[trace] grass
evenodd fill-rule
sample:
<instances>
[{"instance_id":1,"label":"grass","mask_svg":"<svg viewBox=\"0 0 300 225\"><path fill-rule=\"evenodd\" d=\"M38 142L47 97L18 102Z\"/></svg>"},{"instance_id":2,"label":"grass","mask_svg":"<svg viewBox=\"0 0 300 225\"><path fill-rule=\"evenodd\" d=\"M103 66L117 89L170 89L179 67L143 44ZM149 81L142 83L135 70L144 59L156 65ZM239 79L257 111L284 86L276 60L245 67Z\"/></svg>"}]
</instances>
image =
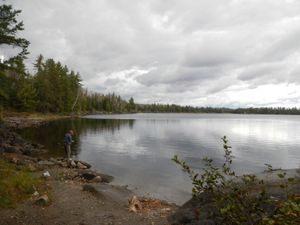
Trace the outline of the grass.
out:
<instances>
[{"instance_id":1,"label":"grass","mask_svg":"<svg viewBox=\"0 0 300 225\"><path fill-rule=\"evenodd\" d=\"M12 164L0 159L0 208L13 208L17 202L21 201L29 197L34 191L34 187L40 184L40 180L36 178L33 178L32 174L27 167L17 168L16 169L16 165Z\"/></svg>"}]
</instances>

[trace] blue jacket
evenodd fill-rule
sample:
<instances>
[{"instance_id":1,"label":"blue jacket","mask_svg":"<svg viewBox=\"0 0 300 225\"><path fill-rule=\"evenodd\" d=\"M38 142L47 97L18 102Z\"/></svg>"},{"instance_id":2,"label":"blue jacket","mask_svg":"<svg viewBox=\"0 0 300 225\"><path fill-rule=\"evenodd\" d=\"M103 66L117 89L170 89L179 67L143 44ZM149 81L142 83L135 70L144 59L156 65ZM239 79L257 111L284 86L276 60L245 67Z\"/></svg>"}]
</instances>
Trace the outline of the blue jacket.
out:
<instances>
[{"instance_id":1,"label":"blue jacket","mask_svg":"<svg viewBox=\"0 0 300 225\"><path fill-rule=\"evenodd\" d=\"M71 145L72 141L72 137L70 133L66 133L64 139L64 143L67 145Z\"/></svg>"}]
</instances>

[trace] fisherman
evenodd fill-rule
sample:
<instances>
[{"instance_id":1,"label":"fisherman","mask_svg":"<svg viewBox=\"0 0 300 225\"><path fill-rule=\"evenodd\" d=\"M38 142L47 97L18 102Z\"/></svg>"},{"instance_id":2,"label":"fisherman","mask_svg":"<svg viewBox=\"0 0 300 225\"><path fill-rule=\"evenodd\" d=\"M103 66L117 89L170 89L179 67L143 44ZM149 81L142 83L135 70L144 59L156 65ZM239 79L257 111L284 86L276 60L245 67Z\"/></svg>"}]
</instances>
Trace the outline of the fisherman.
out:
<instances>
[{"instance_id":1,"label":"fisherman","mask_svg":"<svg viewBox=\"0 0 300 225\"><path fill-rule=\"evenodd\" d=\"M74 134L73 130L71 130L65 134L64 139L64 144L66 155L68 160L71 160L71 147L72 141L73 143L72 137Z\"/></svg>"}]
</instances>

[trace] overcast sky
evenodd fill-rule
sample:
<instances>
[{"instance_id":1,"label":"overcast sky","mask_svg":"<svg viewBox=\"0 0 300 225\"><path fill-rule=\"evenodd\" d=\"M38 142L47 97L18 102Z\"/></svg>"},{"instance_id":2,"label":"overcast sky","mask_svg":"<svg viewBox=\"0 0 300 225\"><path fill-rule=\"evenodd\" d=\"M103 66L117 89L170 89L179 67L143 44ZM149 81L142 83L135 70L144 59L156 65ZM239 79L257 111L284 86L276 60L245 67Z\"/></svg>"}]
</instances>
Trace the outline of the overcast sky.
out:
<instances>
[{"instance_id":1,"label":"overcast sky","mask_svg":"<svg viewBox=\"0 0 300 225\"><path fill-rule=\"evenodd\" d=\"M70 1L54 0L11 0L5 2L14 4L14 8L23 10L20 19L24 21L25 31L21 34L31 42L29 50L31 54L26 62L30 66L38 54L58 60L80 73L85 87L91 90L104 93L114 92L127 99L132 96L138 103L172 103L184 105L205 106L249 107L272 106L300 107L300 0L151 0L74 0Z\"/></svg>"}]
</instances>

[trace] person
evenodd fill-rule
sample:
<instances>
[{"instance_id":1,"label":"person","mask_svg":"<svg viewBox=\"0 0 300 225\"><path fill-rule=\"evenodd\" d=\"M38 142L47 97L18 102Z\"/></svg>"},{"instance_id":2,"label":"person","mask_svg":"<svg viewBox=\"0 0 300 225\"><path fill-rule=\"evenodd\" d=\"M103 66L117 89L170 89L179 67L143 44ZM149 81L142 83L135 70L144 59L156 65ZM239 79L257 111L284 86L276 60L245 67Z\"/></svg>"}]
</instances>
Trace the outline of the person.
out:
<instances>
[{"instance_id":1,"label":"person","mask_svg":"<svg viewBox=\"0 0 300 225\"><path fill-rule=\"evenodd\" d=\"M67 159L70 160L71 160L71 147L72 141L73 143L72 137L74 134L73 130L71 130L65 134L64 139L64 145L66 153Z\"/></svg>"}]
</instances>

